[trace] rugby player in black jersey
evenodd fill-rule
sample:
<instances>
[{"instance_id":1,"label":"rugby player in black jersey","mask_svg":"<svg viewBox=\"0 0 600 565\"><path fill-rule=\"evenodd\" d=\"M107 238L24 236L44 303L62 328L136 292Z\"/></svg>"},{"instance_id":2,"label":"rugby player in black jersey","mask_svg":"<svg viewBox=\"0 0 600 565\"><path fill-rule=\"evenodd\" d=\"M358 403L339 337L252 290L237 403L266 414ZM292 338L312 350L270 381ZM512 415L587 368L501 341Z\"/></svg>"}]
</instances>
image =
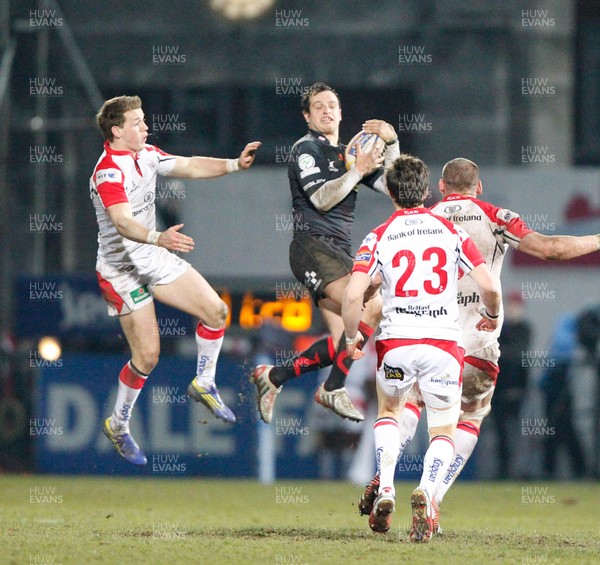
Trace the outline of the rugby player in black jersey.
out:
<instances>
[{"instance_id":1,"label":"rugby player in black jersey","mask_svg":"<svg viewBox=\"0 0 600 565\"><path fill-rule=\"evenodd\" d=\"M347 356L341 314L341 305L345 289L349 281L354 259L351 249L351 235L358 185L362 184L387 196L383 175L384 166L391 164L400 154L396 131L389 123L374 118L363 123L363 131L379 135L386 145L384 156L375 148L369 152L364 152L357 146L355 164L346 171L345 146L339 142L339 127L342 117L340 99L334 89L323 83L315 83L303 95L301 101L302 114L308 126L308 133L294 144L288 171L294 215L294 234L290 249L290 264L294 276L307 287L319 309L330 334L294 357L287 366L258 365L254 370L251 377L258 389L258 406L261 417L268 424L271 420L275 400L285 382L304 373L332 365L331 374L315 393L315 400L343 417L359 422L365 418L352 404L345 388L345 379L353 361ZM378 325L381 309L381 299L375 286L365 304L359 332L367 340Z\"/></svg>"}]
</instances>

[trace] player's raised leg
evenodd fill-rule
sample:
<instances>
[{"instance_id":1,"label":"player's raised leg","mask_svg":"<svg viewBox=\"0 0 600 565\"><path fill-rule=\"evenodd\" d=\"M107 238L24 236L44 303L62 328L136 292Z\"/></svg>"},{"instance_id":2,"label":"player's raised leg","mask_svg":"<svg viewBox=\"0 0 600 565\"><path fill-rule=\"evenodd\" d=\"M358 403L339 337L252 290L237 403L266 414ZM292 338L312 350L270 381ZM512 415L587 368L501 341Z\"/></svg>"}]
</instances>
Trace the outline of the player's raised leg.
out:
<instances>
[{"instance_id":1,"label":"player's raised leg","mask_svg":"<svg viewBox=\"0 0 600 565\"><path fill-rule=\"evenodd\" d=\"M153 330L156 328L156 319L153 301L143 307L120 317L119 320L132 354L131 360L123 367L119 375L119 379L117 397L112 416L104 422L103 432L111 441L121 456L131 463L141 465L147 462L146 457L131 435L129 425L134 405L151 371L157 364L160 350L159 333Z\"/></svg>"},{"instance_id":2,"label":"player's raised leg","mask_svg":"<svg viewBox=\"0 0 600 565\"><path fill-rule=\"evenodd\" d=\"M262 420L266 423L271 423L276 398L281 391L283 384L308 372L331 365L335 352L335 338L330 335L313 343L305 350L297 354L290 362L283 366L259 365L252 372L250 379L257 386L257 395L258 409ZM337 336L341 335L342 327L338 304L327 298L319 300L319 308L323 318L330 332L334 332Z\"/></svg>"},{"instance_id":3,"label":"player's raised leg","mask_svg":"<svg viewBox=\"0 0 600 565\"><path fill-rule=\"evenodd\" d=\"M202 403L213 412L216 417L230 423L235 422L235 416L222 400L215 383L216 366L223 341L228 310L226 305L221 299L217 293L195 269L190 267L185 273L169 284L155 286L153 290L156 298L162 302L199 318L199 322L196 329L195 338L198 350L196 376L188 387L188 395L195 400Z\"/></svg>"}]
</instances>

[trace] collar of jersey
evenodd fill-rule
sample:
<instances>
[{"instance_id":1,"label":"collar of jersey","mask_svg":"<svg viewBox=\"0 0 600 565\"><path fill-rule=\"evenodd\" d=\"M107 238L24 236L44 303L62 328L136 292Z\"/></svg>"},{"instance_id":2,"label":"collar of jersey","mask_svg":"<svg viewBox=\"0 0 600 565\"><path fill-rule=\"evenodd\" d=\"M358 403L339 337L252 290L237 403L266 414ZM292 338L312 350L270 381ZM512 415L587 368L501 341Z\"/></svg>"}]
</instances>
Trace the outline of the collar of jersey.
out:
<instances>
[{"instance_id":1,"label":"collar of jersey","mask_svg":"<svg viewBox=\"0 0 600 565\"><path fill-rule=\"evenodd\" d=\"M308 128L309 133L310 133L320 141L321 141L328 144L333 146L326 137L325 135L317 131L310 128Z\"/></svg>"},{"instance_id":2,"label":"collar of jersey","mask_svg":"<svg viewBox=\"0 0 600 565\"><path fill-rule=\"evenodd\" d=\"M425 213L429 213L428 209L424 207L420 207L422 208L416 208L404 209L396 210L393 215L392 213L392 218L405 215L412 215Z\"/></svg>"},{"instance_id":3,"label":"collar of jersey","mask_svg":"<svg viewBox=\"0 0 600 565\"><path fill-rule=\"evenodd\" d=\"M444 197L441 201L445 201L463 199L474 199L475 197L470 195L454 193Z\"/></svg>"},{"instance_id":4,"label":"collar of jersey","mask_svg":"<svg viewBox=\"0 0 600 565\"><path fill-rule=\"evenodd\" d=\"M104 146L105 149L107 153L109 153L113 155L130 155L135 160L137 160L139 156L137 152L135 153L130 152L132 151L126 150L115 150L110 147L108 141L105 141Z\"/></svg>"}]
</instances>

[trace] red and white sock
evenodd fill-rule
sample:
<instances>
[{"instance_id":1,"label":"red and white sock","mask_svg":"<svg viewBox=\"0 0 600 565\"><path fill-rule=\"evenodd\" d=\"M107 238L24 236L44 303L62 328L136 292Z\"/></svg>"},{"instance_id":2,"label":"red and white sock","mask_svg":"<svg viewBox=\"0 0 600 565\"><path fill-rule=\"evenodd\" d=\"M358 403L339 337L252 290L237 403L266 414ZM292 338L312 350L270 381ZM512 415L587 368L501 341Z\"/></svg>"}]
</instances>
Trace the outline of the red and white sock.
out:
<instances>
[{"instance_id":1,"label":"red and white sock","mask_svg":"<svg viewBox=\"0 0 600 565\"><path fill-rule=\"evenodd\" d=\"M129 433L129 423L132 411L139 394L147 379L148 375L143 373L135 368L130 360L121 370L119 377L117 397L110 423L112 431L116 433Z\"/></svg>"},{"instance_id":2,"label":"red and white sock","mask_svg":"<svg viewBox=\"0 0 600 565\"><path fill-rule=\"evenodd\" d=\"M479 428L467 422L459 422L454 435L455 451L454 457L447 471L445 476L435 492L436 501L440 504L446 494L464 467L473 452L478 440L479 432Z\"/></svg>"},{"instance_id":3,"label":"red and white sock","mask_svg":"<svg viewBox=\"0 0 600 565\"><path fill-rule=\"evenodd\" d=\"M197 384L205 388L214 384L215 378L217 361L223 341L224 337L225 328L215 329L207 326L199 322L196 330L195 337L198 351L197 364L197 370L195 380Z\"/></svg>"},{"instance_id":4,"label":"red and white sock","mask_svg":"<svg viewBox=\"0 0 600 565\"><path fill-rule=\"evenodd\" d=\"M419 487L426 490L429 494L431 498L445 476L449 465L452 460L455 448L452 439L446 436L436 436L431 441L424 458L423 467L423 471Z\"/></svg>"},{"instance_id":5,"label":"red and white sock","mask_svg":"<svg viewBox=\"0 0 600 565\"><path fill-rule=\"evenodd\" d=\"M400 440L398 423L394 418L385 417L377 420L374 425L374 435L377 465L377 470L380 476L380 492L387 488L391 488L394 494L394 477L396 465L400 448Z\"/></svg>"}]
</instances>

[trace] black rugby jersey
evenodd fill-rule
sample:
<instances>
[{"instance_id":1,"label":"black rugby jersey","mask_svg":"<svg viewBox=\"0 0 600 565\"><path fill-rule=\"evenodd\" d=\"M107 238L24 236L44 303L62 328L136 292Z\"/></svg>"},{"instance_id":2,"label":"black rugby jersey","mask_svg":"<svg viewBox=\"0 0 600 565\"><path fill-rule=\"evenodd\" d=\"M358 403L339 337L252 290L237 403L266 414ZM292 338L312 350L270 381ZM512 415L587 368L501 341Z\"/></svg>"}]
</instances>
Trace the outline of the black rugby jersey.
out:
<instances>
[{"instance_id":1,"label":"black rugby jersey","mask_svg":"<svg viewBox=\"0 0 600 565\"><path fill-rule=\"evenodd\" d=\"M345 245L351 245L351 233L356 203L357 189L352 190L343 200L327 211L319 211L309 199L326 181L337 179L346 173L344 157L346 146L342 144L334 147L323 134L310 129L308 133L294 144L291 154L293 156L288 165L288 176L291 190L294 221L294 233L330 236ZM383 168L363 178L360 183L371 188L383 173Z\"/></svg>"}]
</instances>

